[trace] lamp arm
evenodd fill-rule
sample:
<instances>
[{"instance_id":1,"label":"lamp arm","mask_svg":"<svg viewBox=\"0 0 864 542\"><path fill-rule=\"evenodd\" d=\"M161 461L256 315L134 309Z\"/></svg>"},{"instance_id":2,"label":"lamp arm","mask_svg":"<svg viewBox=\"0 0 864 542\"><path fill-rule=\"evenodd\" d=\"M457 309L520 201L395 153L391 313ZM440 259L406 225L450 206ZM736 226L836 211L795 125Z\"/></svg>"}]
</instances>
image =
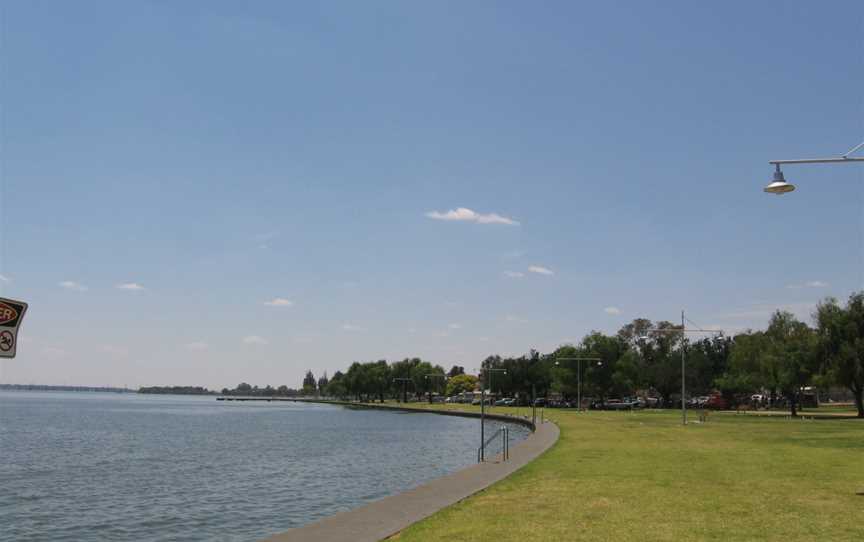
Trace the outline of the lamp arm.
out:
<instances>
[{"instance_id":1,"label":"lamp arm","mask_svg":"<svg viewBox=\"0 0 864 542\"><path fill-rule=\"evenodd\" d=\"M842 156L843 158L847 158L847 157L863 147L864 147L864 141L861 142L861 143L854 147L843 155Z\"/></svg>"}]
</instances>

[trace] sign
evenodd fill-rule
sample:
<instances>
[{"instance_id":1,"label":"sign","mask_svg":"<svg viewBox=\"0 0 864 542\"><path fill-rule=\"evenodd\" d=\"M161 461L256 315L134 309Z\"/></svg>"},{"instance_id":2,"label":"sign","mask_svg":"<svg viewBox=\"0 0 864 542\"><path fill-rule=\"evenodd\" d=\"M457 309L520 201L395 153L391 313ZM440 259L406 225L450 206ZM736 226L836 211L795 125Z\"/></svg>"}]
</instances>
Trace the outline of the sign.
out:
<instances>
[{"instance_id":1,"label":"sign","mask_svg":"<svg viewBox=\"0 0 864 542\"><path fill-rule=\"evenodd\" d=\"M20 324L28 307L26 303L5 298L0 298L0 358L14 358L16 353L17 341L17 335Z\"/></svg>"}]
</instances>

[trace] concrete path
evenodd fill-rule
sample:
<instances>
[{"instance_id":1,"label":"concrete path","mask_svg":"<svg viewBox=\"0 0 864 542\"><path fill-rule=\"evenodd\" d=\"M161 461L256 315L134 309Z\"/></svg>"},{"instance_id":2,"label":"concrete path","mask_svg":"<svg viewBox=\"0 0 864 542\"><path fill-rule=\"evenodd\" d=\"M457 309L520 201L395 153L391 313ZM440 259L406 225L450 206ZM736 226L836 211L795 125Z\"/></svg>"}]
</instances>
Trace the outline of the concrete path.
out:
<instances>
[{"instance_id":1,"label":"concrete path","mask_svg":"<svg viewBox=\"0 0 864 542\"><path fill-rule=\"evenodd\" d=\"M361 507L326 518L315 523L287 531L269 538L267 542L378 542L425 518L443 508L462 500L504 478L537 457L552 446L559 438L559 429L555 424L548 422L538 425L536 432L510 450L510 461L502 462L499 455L492 461L475 465L435 480L411 490L370 503Z\"/></svg>"}]
</instances>

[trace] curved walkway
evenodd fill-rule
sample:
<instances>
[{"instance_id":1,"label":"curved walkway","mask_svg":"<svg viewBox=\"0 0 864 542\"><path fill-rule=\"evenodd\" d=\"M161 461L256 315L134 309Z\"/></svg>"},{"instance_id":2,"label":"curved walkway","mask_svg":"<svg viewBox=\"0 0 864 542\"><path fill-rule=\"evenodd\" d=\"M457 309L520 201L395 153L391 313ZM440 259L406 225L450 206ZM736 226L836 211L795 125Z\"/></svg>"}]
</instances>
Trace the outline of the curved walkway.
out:
<instances>
[{"instance_id":1,"label":"curved walkway","mask_svg":"<svg viewBox=\"0 0 864 542\"><path fill-rule=\"evenodd\" d=\"M528 463L548 449L559 439L559 429L555 424L549 422L538 425L535 432L510 450L510 459L503 463L498 456L492 461L471 466L408 491L373 502L355 509L337 514L311 524L284 532L268 538L267 542L378 542L431 515L439 510L466 498L504 478ZM435 413L434 409L421 411Z\"/></svg>"}]
</instances>

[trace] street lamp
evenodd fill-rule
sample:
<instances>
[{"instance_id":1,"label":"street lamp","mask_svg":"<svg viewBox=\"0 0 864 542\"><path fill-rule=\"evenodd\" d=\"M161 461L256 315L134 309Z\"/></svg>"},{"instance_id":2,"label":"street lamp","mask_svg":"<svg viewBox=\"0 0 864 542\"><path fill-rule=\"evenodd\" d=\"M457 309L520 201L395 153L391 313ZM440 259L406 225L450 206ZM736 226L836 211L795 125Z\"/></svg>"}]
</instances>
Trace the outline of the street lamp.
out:
<instances>
[{"instance_id":1,"label":"street lamp","mask_svg":"<svg viewBox=\"0 0 864 542\"><path fill-rule=\"evenodd\" d=\"M681 329L666 329L654 328L646 330L646 332L661 333L692 333L717 333L723 337L723 330L686 329L684 312L682 309L681 316ZM685 369L685 351L683 342L682 340L681 351L681 397L682 419L682 424L687 426L687 417L685 397L686 390ZM647 340L650 338L646 335L642 335L639 340Z\"/></svg>"},{"instance_id":2,"label":"street lamp","mask_svg":"<svg viewBox=\"0 0 864 542\"><path fill-rule=\"evenodd\" d=\"M775 166L772 182L764 188L764 192L779 195L794 191L796 186L786 181L780 167L783 164L798 164L821 163L844 163L863 162L864 158L860 157L849 157L864 146L864 141L840 157L834 158L812 159L776 160L768 161Z\"/></svg>"},{"instance_id":3,"label":"street lamp","mask_svg":"<svg viewBox=\"0 0 864 542\"><path fill-rule=\"evenodd\" d=\"M864 141L851 149L839 158L819 159L787 160L782 160L768 161L776 166L774 175L774 181L764 188L765 192L780 195L784 193L793 191L795 186L786 182L780 169L781 164L821 163L841 163L864 162L864 158L860 157L852 157L848 156L863 148L864 148ZM859 491L857 495L864 495L864 491Z\"/></svg>"},{"instance_id":4,"label":"street lamp","mask_svg":"<svg viewBox=\"0 0 864 542\"><path fill-rule=\"evenodd\" d=\"M481 440L480 455L481 461L485 461L485 387L481 382ZM490 388L491 392L491 374L494 372L500 372L506 375L507 373L506 369L492 368L487 368L485 369L481 368L480 371L484 371L485 373L487 384Z\"/></svg>"},{"instance_id":5,"label":"street lamp","mask_svg":"<svg viewBox=\"0 0 864 542\"><path fill-rule=\"evenodd\" d=\"M446 375L434 373L432 374L427 374L423 376L427 380L435 378L440 378L444 380L446 382L448 378ZM429 405L430 404L432 404L432 394L431 387L428 393L428 394Z\"/></svg>"},{"instance_id":6,"label":"street lamp","mask_svg":"<svg viewBox=\"0 0 864 542\"><path fill-rule=\"evenodd\" d=\"M581 364L582 361L596 361L598 366L602 366L602 359L598 357L561 357L556 359L555 365L558 366L560 361L578 361L577 376L577 412L581 412L582 399Z\"/></svg>"}]
</instances>

